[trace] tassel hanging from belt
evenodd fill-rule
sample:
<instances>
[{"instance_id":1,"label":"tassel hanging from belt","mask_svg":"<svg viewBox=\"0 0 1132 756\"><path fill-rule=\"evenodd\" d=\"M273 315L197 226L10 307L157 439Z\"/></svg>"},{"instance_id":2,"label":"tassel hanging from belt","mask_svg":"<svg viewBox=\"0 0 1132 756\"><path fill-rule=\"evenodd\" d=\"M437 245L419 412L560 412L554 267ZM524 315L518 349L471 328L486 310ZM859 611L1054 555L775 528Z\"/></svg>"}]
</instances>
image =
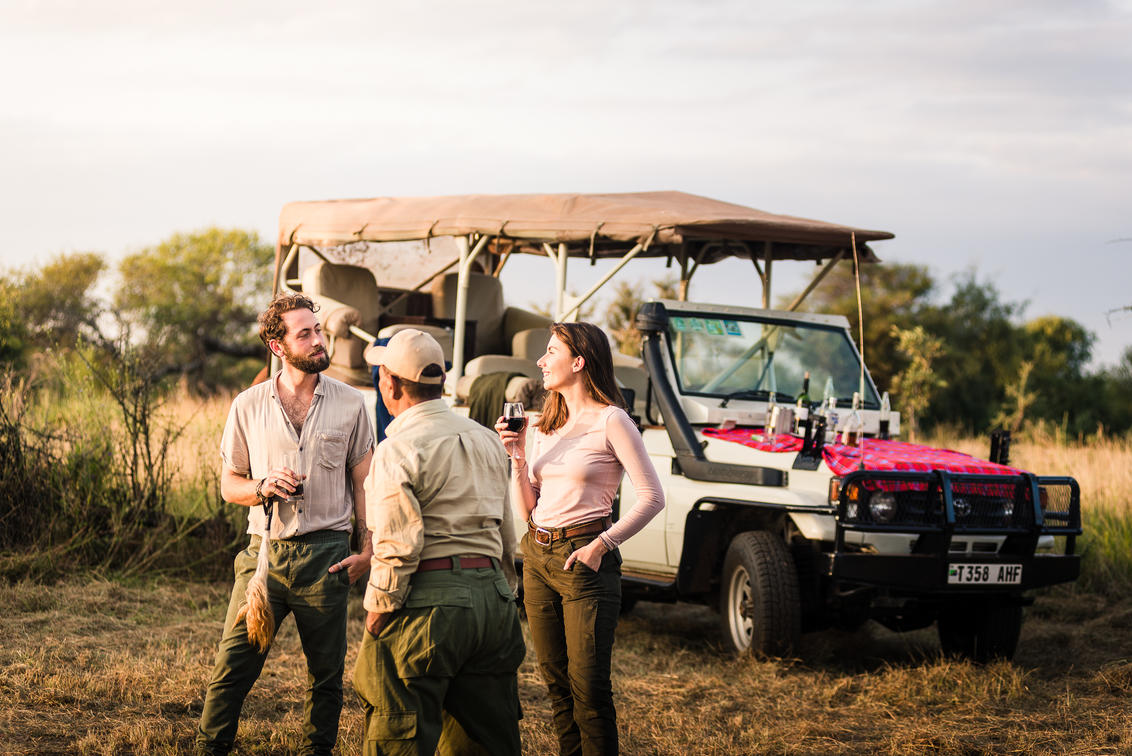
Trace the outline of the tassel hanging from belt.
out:
<instances>
[{"instance_id":1,"label":"tassel hanging from belt","mask_svg":"<svg viewBox=\"0 0 1132 756\"><path fill-rule=\"evenodd\" d=\"M270 545L270 537L273 509L272 499L267 499L263 504L266 517L266 525L265 532L261 540L256 569L248 584L245 595L245 601L236 618L236 622L246 618L247 635L250 643L262 653L267 653L275 632L274 617L267 597L267 580Z\"/></svg>"}]
</instances>

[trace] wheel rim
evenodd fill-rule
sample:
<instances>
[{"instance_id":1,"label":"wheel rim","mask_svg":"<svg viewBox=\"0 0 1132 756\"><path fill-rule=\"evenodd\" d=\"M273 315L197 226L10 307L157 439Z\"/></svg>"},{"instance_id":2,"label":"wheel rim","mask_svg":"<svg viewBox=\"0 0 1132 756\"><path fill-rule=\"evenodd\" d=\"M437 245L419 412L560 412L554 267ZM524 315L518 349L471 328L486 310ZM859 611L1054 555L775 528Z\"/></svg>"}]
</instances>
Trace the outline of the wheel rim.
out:
<instances>
[{"instance_id":1,"label":"wheel rim","mask_svg":"<svg viewBox=\"0 0 1132 756\"><path fill-rule=\"evenodd\" d=\"M745 568L738 566L732 574L727 593L728 625L733 643L738 650L744 651L750 648L753 635L753 622L751 618L751 610L752 594L749 576Z\"/></svg>"}]
</instances>

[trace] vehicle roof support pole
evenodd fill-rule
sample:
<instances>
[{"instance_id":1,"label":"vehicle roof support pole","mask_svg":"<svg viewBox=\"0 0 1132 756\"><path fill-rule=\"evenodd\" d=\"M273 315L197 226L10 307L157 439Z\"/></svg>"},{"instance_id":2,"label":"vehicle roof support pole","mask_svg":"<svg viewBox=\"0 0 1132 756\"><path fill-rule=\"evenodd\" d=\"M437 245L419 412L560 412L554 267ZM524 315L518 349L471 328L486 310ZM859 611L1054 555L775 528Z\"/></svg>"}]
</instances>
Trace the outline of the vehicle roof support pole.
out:
<instances>
[{"instance_id":1,"label":"vehicle roof support pole","mask_svg":"<svg viewBox=\"0 0 1132 756\"><path fill-rule=\"evenodd\" d=\"M560 318L562 320L575 316L583 304L587 301L618 272L631 260L646 248L646 244L638 243L619 261L617 265L608 272L585 293L580 298L571 308L568 312L564 313Z\"/></svg>"},{"instance_id":2,"label":"vehicle roof support pole","mask_svg":"<svg viewBox=\"0 0 1132 756\"><path fill-rule=\"evenodd\" d=\"M556 321L562 321L564 313L563 310L564 306L567 270L568 250L568 246L564 243L559 243L557 255L555 259L556 263L556 280L555 303L554 309Z\"/></svg>"},{"instance_id":3,"label":"vehicle roof support pole","mask_svg":"<svg viewBox=\"0 0 1132 756\"><path fill-rule=\"evenodd\" d=\"M764 244L764 257L765 277L763 283L763 309L770 309L772 263L773 259L772 252L772 242L766 241Z\"/></svg>"},{"instance_id":4,"label":"vehicle roof support pole","mask_svg":"<svg viewBox=\"0 0 1132 756\"><path fill-rule=\"evenodd\" d=\"M492 274L494 277L498 278L506 263L514 250L514 246L512 246L503 253L495 269Z\"/></svg>"},{"instance_id":5,"label":"vehicle roof support pole","mask_svg":"<svg viewBox=\"0 0 1132 756\"><path fill-rule=\"evenodd\" d=\"M687 301L690 284L690 280L698 268L708 249L708 245L702 246L691 267L687 272L686 276L683 276L680 287L680 301Z\"/></svg>"},{"instance_id":6,"label":"vehicle roof support pole","mask_svg":"<svg viewBox=\"0 0 1132 756\"><path fill-rule=\"evenodd\" d=\"M794 311L823 279L846 254L846 250L840 249L835 256L831 258L805 289L795 299L786 309L788 311Z\"/></svg>"},{"instance_id":7,"label":"vehicle roof support pole","mask_svg":"<svg viewBox=\"0 0 1132 756\"><path fill-rule=\"evenodd\" d=\"M447 380L450 390L454 395L456 384L463 374L465 356L464 351L468 297L468 289L471 267L477 256L486 245L490 237L484 234L478 240L474 248L470 249L471 237L455 237L460 254L460 265L458 273L453 353L453 364Z\"/></svg>"},{"instance_id":8,"label":"vehicle roof support pole","mask_svg":"<svg viewBox=\"0 0 1132 756\"><path fill-rule=\"evenodd\" d=\"M767 277L757 257L752 254L751 259L763 288L765 299L765 292L767 285Z\"/></svg>"},{"instance_id":9,"label":"vehicle roof support pole","mask_svg":"<svg viewBox=\"0 0 1132 756\"><path fill-rule=\"evenodd\" d=\"M680 257L680 277L678 291L678 301L687 302L688 291L690 280L688 265L688 257L686 249L682 249L682 253Z\"/></svg>"},{"instance_id":10,"label":"vehicle roof support pole","mask_svg":"<svg viewBox=\"0 0 1132 756\"><path fill-rule=\"evenodd\" d=\"M295 291L292 287L297 281L287 278L286 275L293 262L297 257L299 253L299 245L293 242L290 246L286 255L281 261L275 277L277 287L276 292L284 291L292 294Z\"/></svg>"}]
</instances>

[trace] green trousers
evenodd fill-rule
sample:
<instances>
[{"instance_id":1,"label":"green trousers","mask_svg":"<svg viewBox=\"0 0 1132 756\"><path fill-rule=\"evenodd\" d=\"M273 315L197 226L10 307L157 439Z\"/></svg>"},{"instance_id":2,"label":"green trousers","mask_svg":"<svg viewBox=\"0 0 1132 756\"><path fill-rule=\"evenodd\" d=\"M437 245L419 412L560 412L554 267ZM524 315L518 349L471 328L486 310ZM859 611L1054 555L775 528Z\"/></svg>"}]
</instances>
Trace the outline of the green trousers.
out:
<instances>
[{"instance_id":1,"label":"green trousers","mask_svg":"<svg viewBox=\"0 0 1132 756\"><path fill-rule=\"evenodd\" d=\"M621 605L620 555L617 550L606 553L597 572L577 561L568 572L563 569L566 558L574 551L591 542L595 536L584 536L541 546L528 533L522 541L524 600L528 623L542 676L548 688L555 728L562 756L618 753L618 734L611 682L611 661L613 641Z\"/></svg>"},{"instance_id":2,"label":"green trousers","mask_svg":"<svg viewBox=\"0 0 1132 756\"><path fill-rule=\"evenodd\" d=\"M493 756L519 755L520 751L517 670L526 654L515 598L498 567L420 572L412 576L410 591L404 603L377 637L364 632L354 676L354 686L364 706L366 723L364 754L375 755L489 754Z\"/></svg>"},{"instance_id":3,"label":"green trousers","mask_svg":"<svg viewBox=\"0 0 1132 756\"><path fill-rule=\"evenodd\" d=\"M317 531L291 539L271 541L267 589L277 631L285 618L293 612L308 669L301 754L330 754L336 742L343 697L342 684L346 646L346 628L349 579L345 570L329 574L328 568L350 555L349 533L334 531ZM255 571L261 538L253 535L250 545L237 556L234 563L235 581L211 680L208 686L196 740L197 753L226 754L232 749L243 701L262 670L266 657L248 643L245 621L235 622L238 611L244 603L247 585Z\"/></svg>"}]
</instances>

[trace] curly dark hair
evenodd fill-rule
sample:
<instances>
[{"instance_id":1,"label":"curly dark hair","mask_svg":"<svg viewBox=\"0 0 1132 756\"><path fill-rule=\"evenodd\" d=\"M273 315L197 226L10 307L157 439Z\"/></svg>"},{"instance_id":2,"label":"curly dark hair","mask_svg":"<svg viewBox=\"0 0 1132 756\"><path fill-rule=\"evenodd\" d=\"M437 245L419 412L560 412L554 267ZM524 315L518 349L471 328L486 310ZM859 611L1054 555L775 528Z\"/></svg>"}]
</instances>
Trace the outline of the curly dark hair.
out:
<instances>
[{"instance_id":1,"label":"curly dark hair","mask_svg":"<svg viewBox=\"0 0 1132 756\"><path fill-rule=\"evenodd\" d=\"M259 336L266 347L272 339L282 341L286 333L286 328L282 317L284 313L304 308L309 310L313 313L318 313L319 307L311 299L300 293L289 294L281 293L274 298L266 309L258 316L259 330Z\"/></svg>"}]
</instances>

